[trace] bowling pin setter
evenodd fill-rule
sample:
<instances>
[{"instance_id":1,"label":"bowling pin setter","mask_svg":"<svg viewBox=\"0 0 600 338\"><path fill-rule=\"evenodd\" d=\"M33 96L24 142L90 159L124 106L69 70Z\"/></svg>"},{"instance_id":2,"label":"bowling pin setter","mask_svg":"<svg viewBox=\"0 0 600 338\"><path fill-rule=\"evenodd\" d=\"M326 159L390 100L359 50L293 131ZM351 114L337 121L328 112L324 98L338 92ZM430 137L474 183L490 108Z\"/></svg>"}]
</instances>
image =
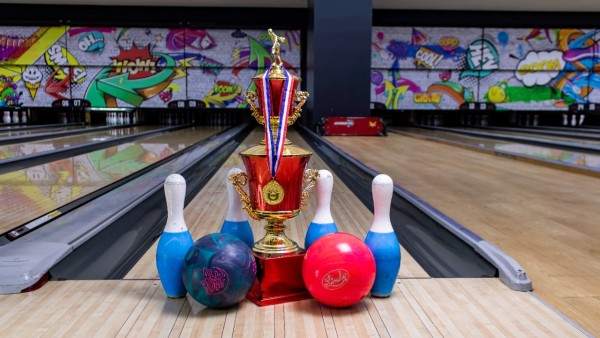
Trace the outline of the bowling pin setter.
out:
<instances>
[{"instance_id":1,"label":"bowling pin setter","mask_svg":"<svg viewBox=\"0 0 600 338\"><path fill-rule=\"evenodd\" d=\"M193 239L186 225L183 215L183 211L186 188L186 184L185 180L181 175L175 174L170 174L165 181L164 186L168 214L166 226L159 240L156 255L156 260L159 277L163 287L167 296L172 298L183 297L186 295L186 289L183 283L182 277L182 273L184 258L188 251L193 245Z\"/></svg>"},{"instance_id":2,"label":"bowling pin setter","mask_svg":"<svg viewBox=\"0 0 600 338\"><path fill-rule=\"evenodd\" d=\"M322 236L332 233L339 232L332 217L330 209L330 204L333 185L333 175L327 170L319 170L319 173L316 184L315 192L317 200L317 205L314 217L309 226L305 238L305 249L308 249L312 243Z\"/></svg>"},{"instance_id":3,"label":"bowling pin setter","mask_svg":"<svg viewBox=\"0 0 600 338\"><path fill-rule=\"evenodd\" d=\"M374 217L372 225L365 240L365 244L370 248L374 256L376 264L376 276L375 281L371 290L371 295L375 297L386 297L390 296L397 278L400 267L401 251L398 239L392 227L390 219L390 209L393 192L393 180L387 175L382 174L375 177L372 183L372 192L374 204Z\"/></svg>"},{"instance_id":4,"label":"bowling pin setter","mask_svg":"<svg viewBox=\"0 0 600 338\"><path fill-rule=\"evenodd\" d=\"M226 181L228 196L228 211L220 232L232 234L240 239L250 247L252 247L254 243L254 237L246 214L242 208L240 197L239 195L228 178L232 175L242 172L242 170L238 168L233 168L228 172Z\"/></svg>"}]
</instances>

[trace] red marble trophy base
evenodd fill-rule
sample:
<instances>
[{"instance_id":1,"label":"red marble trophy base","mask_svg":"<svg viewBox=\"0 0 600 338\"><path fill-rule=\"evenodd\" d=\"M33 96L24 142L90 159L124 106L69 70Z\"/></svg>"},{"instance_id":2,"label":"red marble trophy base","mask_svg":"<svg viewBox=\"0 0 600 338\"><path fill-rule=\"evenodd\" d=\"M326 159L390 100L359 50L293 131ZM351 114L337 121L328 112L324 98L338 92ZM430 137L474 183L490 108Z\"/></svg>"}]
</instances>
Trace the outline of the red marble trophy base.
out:
<instances>
[{"instance_id":1,"label":"red marble trophy base","mask_svg":"<svg viewBox=\"0 0 600 338\"><path fill-rule=\"evenodd\" d=\"M305 249L299 252L277 257L267 257L264 255L254 253L257 264L257 277L251 289L246 298L259 306L266 306L308 299L313 298L305 287L302 275L302 265L305 253Z\"/></svg>"}]
</instances>

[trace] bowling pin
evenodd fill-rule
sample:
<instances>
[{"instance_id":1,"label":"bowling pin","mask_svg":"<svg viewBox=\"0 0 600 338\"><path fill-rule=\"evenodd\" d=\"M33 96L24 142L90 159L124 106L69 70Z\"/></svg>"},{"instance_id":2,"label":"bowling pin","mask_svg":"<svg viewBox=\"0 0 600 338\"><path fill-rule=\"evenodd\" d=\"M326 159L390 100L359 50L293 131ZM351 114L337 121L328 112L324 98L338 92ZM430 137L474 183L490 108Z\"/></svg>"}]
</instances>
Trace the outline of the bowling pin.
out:
<instances>
[{"instance_id":1,"label":"bowling pin","mask_svg":"<svg viewBox=\"0 0 600 338\"><path fill-rule=\"evenodd\" d=\"M251 248L254 243L254 237L246 214L242 208L240 196L239 195L228 178L232 175L242 172L242 170L238 168L233 168L228 171L226 182L228 197L228 211L224 222L221 228L221 233L228 233L237 237L247 244Z\"/></svg>"},{"instance_id":2,"label":"bowling pin","mask_svg":"<svg viewBox=\"0 0 600 338\"><path fill-rule=\"evenodd\" d=\"M571 126L576 126L577 122L577 118L576 114L573 114L571 120Z\"/></svg>"},{"instance_id":3,"label":"bowling pin","mask_svg":"<svg viewBox=\"0 0 600 338\"><path fill-rule=\"evenodd\" d=\"M3 120L4 123L8 124L12 123L11 122L10 112L8 111L4 111Z\"/></svg>"},{"instance_id":4,"label":"bowling pin","mask_svg":"<svg viewBox=\"0 0 600 338\"><path fill-rule=\"evenodd\" d=\"M319 238L328 234L338 232L337 227L332 217L330 209L330 204L333 185L333 175L327 170L319 170L319 174L317 180L315 190L317 200L317 204L314 217L309 226L305 238L305 249L307 249Z\"/></svg>"},{"instance_id":5,"label":"bowling pin","mask_svg":"<svg viewBox=\"0 0 600 338\"><path fill-rule=\"evenodd\" d=\"M19 116L17 111L13 111L12 123L19 123Z\"/></svg>"},{"instance_id":6,"label":"bowling pin","mask_svg":"<svg viewBox=\"0 0 600 338\"><path fill-rule=\"evenodd\" d=\"M25 111L23 111L21 117L21 122L23 123L27 123L27 112Z\"/></svg>"},{"instance_id":7,"label":"bowling pin","mask_svg":"<svg viewBox=\"0 0 600 338\"><path fill-rule=\"evenodd\" d=\"M365 240L365 244L371 249L376 263L376 276L375 281L371 290L371 295L375 297L386 297L390 296L396 281L400 267L401 254L400 245L397 237L392 227L390 216L390 209L393 192L393 180L387 175L382 174L375 177L372 183L372 191L374 206L374 217L372 225Z\"/></svg>"},{"instance_id":8,"label":"bowling pin","mask_svg":"<svg viewBox=\"0 0 600 338\"><path fill-rule=\"evenodd\" d=\"M563 114L563 126L567 126L568 124L568 116L567 114Z\"/></svg>"},{"instance_id":9,"label":"bowling pin","mask_svg":"<svg viewBox=\"0 0 600 338\"><path fill-rule=\"evenodd\" d=\"M156 262L159 276L164 290L168 297L176 298L186 296L186 289L183 283L182 274L183 262L188 251L193 245L193 239L186 225L183 215L184 202L186 191L186 184L185 180L181 175L175 174L171 174L165 179L164 188L168 213L166 226L159 240L156 253Z\"/></svg>"},{"instance_id":10,"label":"bowling pin","mask_svg":"<svg viewBox=\"0 0 600 338\"><path fill-rule=\"evenodd\" d=\"M578 126L581 126L583 124L585 117L585 115L583 114L579 116L579 119Z\"/></svg>"}]
</instances>

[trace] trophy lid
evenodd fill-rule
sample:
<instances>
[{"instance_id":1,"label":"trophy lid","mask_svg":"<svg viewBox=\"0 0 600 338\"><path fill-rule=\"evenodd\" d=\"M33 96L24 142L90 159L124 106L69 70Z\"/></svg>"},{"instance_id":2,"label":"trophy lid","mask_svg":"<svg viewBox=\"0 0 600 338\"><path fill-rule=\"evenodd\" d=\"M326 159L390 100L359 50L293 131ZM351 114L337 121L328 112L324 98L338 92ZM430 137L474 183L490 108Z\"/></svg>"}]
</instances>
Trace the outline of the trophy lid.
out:
<instances>
[{"instance_id":1,"label":"trophy lid","mask_svg":"<svg viewBox=\"0 0 600 338\"><path fill-rule=\"evenodd\" d=\"M309 151L292 144L285 144L283 151L283 157L294 156L299 156L304 157L313 155L311 154L313 153ZM256 156L262 157L266 157L266 148L264 144L260 144L240 152L241 156L251 157Z\"/></svg>"}]
</instances>

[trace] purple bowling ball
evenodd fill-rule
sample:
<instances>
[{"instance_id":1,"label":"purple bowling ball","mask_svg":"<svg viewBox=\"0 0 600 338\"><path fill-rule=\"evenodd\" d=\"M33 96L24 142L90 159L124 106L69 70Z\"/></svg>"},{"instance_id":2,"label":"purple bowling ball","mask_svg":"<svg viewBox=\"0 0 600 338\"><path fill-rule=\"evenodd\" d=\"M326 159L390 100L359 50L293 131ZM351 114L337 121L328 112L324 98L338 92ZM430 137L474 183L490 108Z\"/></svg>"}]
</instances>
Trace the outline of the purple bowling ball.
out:
<instances>
[{"instance_id":1,"label":"purple bowling ball","mask_svg":"<svg viewBox=\"0 0 600 338\"><path fill-rule=\"evenodd\" d=\"M225 308L236 304L244 299L254 283L256 272L256 262L248 245L237 237L227 233L213 233L205 236L197 240L187 253L184 260L182 274L183 282L187 291L196 301L210 308Z\"/></svg>"}]
</instances>

